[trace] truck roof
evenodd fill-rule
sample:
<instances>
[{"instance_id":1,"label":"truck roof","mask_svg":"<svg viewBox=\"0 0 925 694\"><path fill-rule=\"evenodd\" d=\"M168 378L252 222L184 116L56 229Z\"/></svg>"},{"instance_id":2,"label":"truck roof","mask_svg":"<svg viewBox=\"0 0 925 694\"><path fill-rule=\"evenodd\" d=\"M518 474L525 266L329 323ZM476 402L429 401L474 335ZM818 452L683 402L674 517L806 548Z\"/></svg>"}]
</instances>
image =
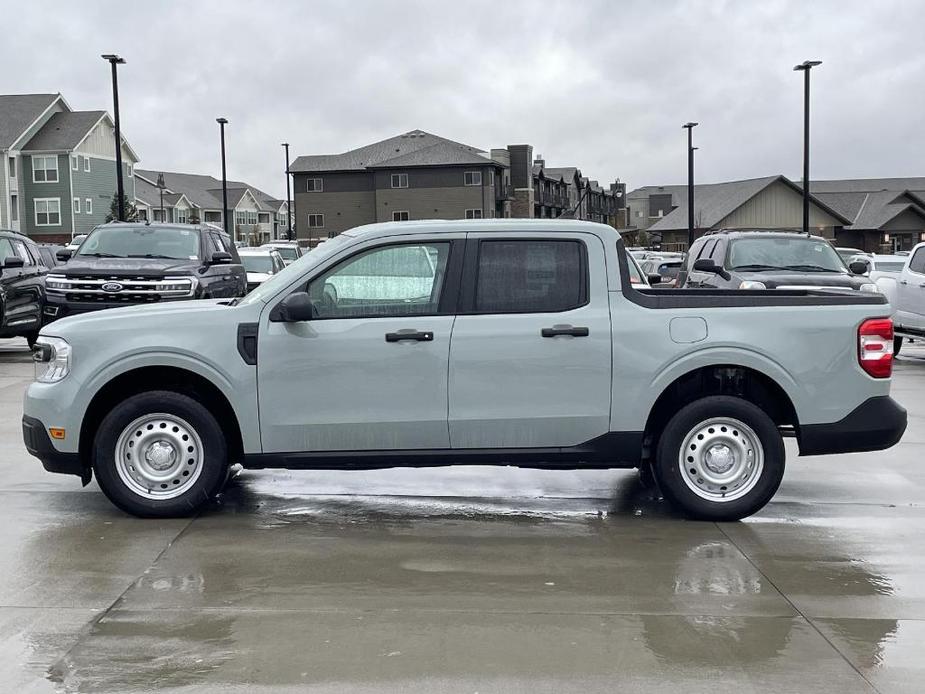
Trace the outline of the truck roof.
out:
<instances>
[{"instance_id":1,"label":"truck roof","mask_svg":"<svg viewBox=\"0 0 925 694\"><path fill-rule=\"evenodd\" d=\"M379 223L360 226L341 233L353 237L369 235L382 236L397 235L472 232L569 232L592 233L607 242L614 242L620 238L619 232L613 227L600 223L570 219L520 219L499 218L495 219L461 220L421 220Z\"/></svg>"}]
</instances>

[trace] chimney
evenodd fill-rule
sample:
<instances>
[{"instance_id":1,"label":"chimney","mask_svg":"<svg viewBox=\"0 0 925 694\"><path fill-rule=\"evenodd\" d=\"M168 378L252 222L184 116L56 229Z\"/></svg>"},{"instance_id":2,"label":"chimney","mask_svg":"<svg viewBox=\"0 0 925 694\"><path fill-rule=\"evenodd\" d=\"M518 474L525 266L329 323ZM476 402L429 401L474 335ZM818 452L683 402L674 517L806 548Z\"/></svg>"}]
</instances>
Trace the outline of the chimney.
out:
<instances>
[{"instance_id":1,"label":"chimney","mask_svg":"<svg viewBox=\"0 0 925 694\"><path fill-rule=\"evenodd\" d=\"M533 162L534 166L539 166L545 168L545 162L541 154L536 157Z\"/></svg>"},{"instance_id":2,"label":"chimney","mask_svg":"<svg viewBox=\"0 0 925 694\"><path fill-rule=\"evenodd\" d=\"M509 145L511 172L511 182L515 188L528 188L532 191L532 170L530 164L533 158L533 150L532 145Z\"/></svg>"}]
</instances>

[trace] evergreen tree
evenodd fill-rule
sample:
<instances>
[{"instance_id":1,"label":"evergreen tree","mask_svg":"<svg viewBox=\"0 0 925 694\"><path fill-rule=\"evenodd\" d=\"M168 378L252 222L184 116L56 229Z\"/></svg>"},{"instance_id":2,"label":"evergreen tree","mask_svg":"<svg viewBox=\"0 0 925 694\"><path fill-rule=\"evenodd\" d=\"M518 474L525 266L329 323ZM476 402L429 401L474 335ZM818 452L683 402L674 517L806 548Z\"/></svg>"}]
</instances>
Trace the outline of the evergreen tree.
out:
<instances>
[{"instance_id":1,"label":"evergreen tree","mask_svg":"<svg viewBox=\"0 0 925 694\"><path fill-rule=\"evenodd\" d=\"M134 205L127 197L123 195L124 208L125 212L125 221L133 222L138 220L138 215L137 210ZM111 200L109 211L105 219L107 223L118 219L118 194L114 193Z\"/></svg>"}]
</instances>

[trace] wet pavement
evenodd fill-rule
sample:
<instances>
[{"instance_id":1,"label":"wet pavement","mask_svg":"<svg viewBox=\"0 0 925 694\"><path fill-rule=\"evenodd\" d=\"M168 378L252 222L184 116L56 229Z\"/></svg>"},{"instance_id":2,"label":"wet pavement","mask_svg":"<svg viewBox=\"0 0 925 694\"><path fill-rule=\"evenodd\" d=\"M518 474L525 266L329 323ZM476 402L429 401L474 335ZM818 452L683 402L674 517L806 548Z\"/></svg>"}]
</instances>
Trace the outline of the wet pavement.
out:
<instances>
[{"instance_id":1,"label":"wet pavement","mask_svg":"<svg viewBox=\"0 0 925 694\"><path fill-rule=\"evenodd\" d=\"M781 491L763 512L741 523L686 522L648 494L631 471L542 471L487 467L359 472L247 472L233 482L216 507L192 520L138 520L114 510L93 484L82 490L78 479L48 474L23 450L20 431L21 395L32 374L24 341L0 342L0 692L142 692L589 692L925 692L925 348L907 345L897 365L893 394L911 413L903 443L887 452L800 459L792 455Z\"/></svg>"}]
</instances>

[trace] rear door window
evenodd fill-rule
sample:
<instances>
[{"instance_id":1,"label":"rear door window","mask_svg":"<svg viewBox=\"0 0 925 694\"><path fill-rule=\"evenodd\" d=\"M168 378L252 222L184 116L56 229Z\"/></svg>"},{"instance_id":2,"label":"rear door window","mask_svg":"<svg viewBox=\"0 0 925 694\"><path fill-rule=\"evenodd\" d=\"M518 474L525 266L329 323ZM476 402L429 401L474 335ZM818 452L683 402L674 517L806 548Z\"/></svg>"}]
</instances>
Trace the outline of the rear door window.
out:
<instances>
[{"instance_id":1,"label":"rear door window","mask_svg":"<svg viewBox=\"0 0 925 694\"><path fill-rule=\"evenodd\" d=\"M587 295L587 265L584 245L580 241L513 240L481 241L479 248L474 307L476 313L533 313L566 311L584 305Z\"/></svg>"}]
</instances>

